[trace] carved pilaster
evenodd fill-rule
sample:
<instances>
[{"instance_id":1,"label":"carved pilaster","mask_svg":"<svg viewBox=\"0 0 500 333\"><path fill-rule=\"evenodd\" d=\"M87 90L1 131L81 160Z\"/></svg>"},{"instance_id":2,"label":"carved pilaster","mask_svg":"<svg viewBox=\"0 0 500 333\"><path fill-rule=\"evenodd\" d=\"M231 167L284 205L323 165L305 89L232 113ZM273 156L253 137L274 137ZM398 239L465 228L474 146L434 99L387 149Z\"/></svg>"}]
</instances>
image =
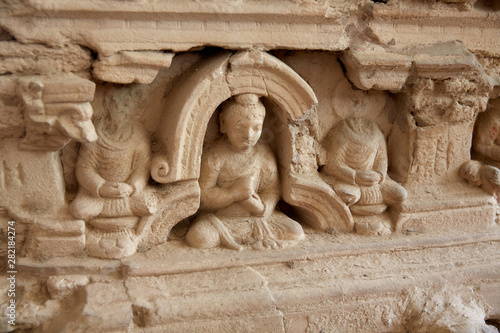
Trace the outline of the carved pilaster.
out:
<instances>
[{"instance_id":1,"label":"carved pilaster","mask_svg":"<svg viewBox=\"0 0 500 333\"><path fill-rule=\"evenodd\" d=\"M388 139L389 173L408 190L408 200L394 209L398 220L396 228L400 230L431 230L453 227L458 223L464 226L470 225L462 213L466 209L482 216L478 220L489 226L494 220L494 209L491 197L467 185L459 175L460 166L470 159L470 151L473 129L477 115L485 109L495 84L496 76L486 72L473 54L457 41L407 49L403 52L360 41L341 56L350 79L359 89L374 89L389 90L395 93L396 113L394 124Z\"/></svg>"},{"instance_id":2,"label":"carved pilaster","mask_svg":"<svg viewBox=\"0 0 500 333\"><path fill-rule=\"evenodd\" d=\"M82 253L85 245L83 221L72 218L67 212L67 205L65 199L65 187L59 151L71 140L86 142L97 140L97 135L91 121L92 109L89 103L93 97L95 87L94 83L70 74L40 76L21 77L5 76L0 82L4 107L0 109L0 119L3 125L4 119L17 119L16 126L17 130L2 135L0 139L0 207L8 212L8 215L26 230L25 238L24 246L23 254L28 248L33 255L45 257Z\"/></svg>"},{"instance_id":3,"label":"carved pilaster","mask_svg":"<svg viewBox=\"0 0 500 333\"><path fill-rule=\"evenodd\" d=\"M398 97L398 114L389 140L391 169L395 176L408 190L411 200L400 206L398 228L404 230L434 230L459 226L470 226L469 222L463 218L463 211L472 211L479 215L484 227L494 223L494 208L490 197L467 186L459 175L460 166L470 159L470 152L472 133L477 115L485 110L492 87L482 67L476 60L475 56L459 43L448 43L410 50L414 62L409 77L402 92ZM430 221L430 215L433 221L440 220L439 224ZM421 216L424 211L427 217Z\"/></svg>"}]
</instances>

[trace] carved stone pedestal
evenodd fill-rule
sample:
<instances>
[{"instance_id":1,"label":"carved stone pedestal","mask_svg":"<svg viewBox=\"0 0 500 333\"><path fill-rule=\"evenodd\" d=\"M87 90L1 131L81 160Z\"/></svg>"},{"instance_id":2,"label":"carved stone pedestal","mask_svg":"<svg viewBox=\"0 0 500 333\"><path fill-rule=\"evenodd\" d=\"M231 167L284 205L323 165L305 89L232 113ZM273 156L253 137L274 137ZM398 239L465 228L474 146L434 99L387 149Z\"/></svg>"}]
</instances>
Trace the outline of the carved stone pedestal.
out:
<instances>
[{"instance_id":1,"label":"carved stone pedestal","mask_svg":"<svg viewBox=\"0 0 500 333\"><path fill-rule=\"evenodd\" d=\"M446 230L460 229L472 232L477 231L484 230L497 225L496 220L497 205L496 200L479 189L463 184L455 184L448 186L420 186L419 195L410 196L408 202L395 209L394 213L396 220L396 230L402 232L440 232ZM475 219L470 219L472 215Z\"/></svg>"},{"instance_id":2,"label":"carved stone pedestal","mask_svg":"<svg viewBox=\"0 0 500 333\"><path fill-rule=\"evenodd\" d=\"M481 316L493 322L500 319L500 300L495 294L500 285L500 266L497 261L500 250L500 234L497 228L488 228L469 233L449 232L433 236L416 232L383 236L330 235L306 229L306 239L300 246L276 251L237 252L223 248L200 251L189 247L182 241L174 238L151 251L118 261L91 259L74 259L60 258L41 263L26 259L21 260L19 270L24 277L36 273L39 279L58 281L65 278L67 285L83 279L88 283L74 288L73 295L68 295L71 307L65 309L73 314L72 320L61 327L57 323L61 315L45 318L45 327L59 327L64 332L84 332L98 326L107 331L149 332L159 330L163 332L196 331L202 328L207 332L246 332L251 331L274 332L406 332L419 320L421 327L444 327L445 323L469 324L482 320ZM55 290L48 298L38 300L40 308L47 308L57 294ZM19 284L28 290L33 281L23 279ZM26 308L20 308L20 320L31 314ZM174 229L174 235L184 231ZM79 290L87 296L81 299ZM435 307L424 307L433 302ZM114 304L110 310L106 304Z\"/></svg>"},{"instance_id":3,"label":"carved stone pedestal","mask_svg":"<svg viewBox=\"0 0 500 333\"><path fill-rule=\"evenodd\" d=\"M74 220L69 215L67 220L57 220L49 219L37 221L35 225L31 226L26 242L20 253L26 253L37 258L42 258L59 257L69 255L81 256L84 251L86 242L84 233L85 227L84 221L80 220Z\"/></svg>"},{"instance_id":4,"label":"carved stone pedestal","mask_svg":"<svg viewBox=\"0 0 500 333\"><path fill-rule=\"evenodd\" d=\"M18 151L20 140L11 139L3 141L0 145L0 205L6 208L5 226L8 221L15 221L18 238L16 243L18 254L41 258L69 255L81 255L85 249L84 221L73 218L67 211L67 205L64 200L64 187L63 180L60 176L62 170L59 162L59 152ZM38 168L31 168L36 164Z\"/></svg>"}]
</instances>

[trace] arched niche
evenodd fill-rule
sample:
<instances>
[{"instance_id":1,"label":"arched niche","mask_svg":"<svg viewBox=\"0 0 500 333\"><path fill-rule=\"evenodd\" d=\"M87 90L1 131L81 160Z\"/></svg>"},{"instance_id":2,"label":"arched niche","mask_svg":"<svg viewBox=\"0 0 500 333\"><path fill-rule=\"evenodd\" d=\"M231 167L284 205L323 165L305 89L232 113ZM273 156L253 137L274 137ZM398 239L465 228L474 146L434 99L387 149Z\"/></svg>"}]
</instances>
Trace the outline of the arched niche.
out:
<instances>
[{"instance_id":1,"label":"arched niche","mask_svg":"<svg viewBox=\"0 0 500 333\"><path fill-rule=\"evenodd\" d=\"M154 180L160 183L171 183L199 178L203 143L209 120L219 105L234 95L245 93L254 93L274 102L280 111L280 117L286 125L281 139L278 157L282 175L284 200L293 205L308 223L321 230L351 231L353 222L348 210L331 188L322 181L317 173L309 175L293 174L291 165L294 152L293 127L310 116L317 103L317 99L312 89L294 70L277 58L267 53L253 50L234 53L223 53L207 59L197 68L183 79L171 92L165 102L165 106L156 133L160 149L154 156L151 168L151 174Z\"/></svg>"},{"instance_id":2,"label":"arched niche","mask_svg":"<svg viewBox=\"0 0 500 333\"><path fill-rule=\"evenodd\" d=\"M288 66L272 55L258 51L243 51L233 55L229 53L221 54L207 60L190 75L183 79L170 94L165 103L165 109L157 129L157 137L163 149L154 157L151 172L153 179L160 183L170 183L185 180L198 179L200 170L200 163L203 145L203 141L208 122L213 113L220 104L232 96L243 93L254 93L272 100L283 112L282 116L289 122L294 122L303 117L317 104L316 96L308 84ZM292 150L291 142L282 142Z\"/></svg>"}]
</instances>

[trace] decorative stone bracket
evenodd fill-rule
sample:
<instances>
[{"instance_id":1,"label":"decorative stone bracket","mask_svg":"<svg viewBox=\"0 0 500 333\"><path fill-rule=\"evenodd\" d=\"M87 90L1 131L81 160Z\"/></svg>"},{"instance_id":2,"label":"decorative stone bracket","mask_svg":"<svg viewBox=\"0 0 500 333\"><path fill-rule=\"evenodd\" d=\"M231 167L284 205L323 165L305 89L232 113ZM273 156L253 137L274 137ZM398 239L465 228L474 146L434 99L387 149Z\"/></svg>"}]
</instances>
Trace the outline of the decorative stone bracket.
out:
<instances>
[{"instance_id":1,"label":"decorative stone bracket","mask_svg":"<svg viewBox=\"0 0 500 333\"><path fill-rule=\"evenodd\" d=\"M56 151L62 148L72 139L81 142L93 142L98 138L91 120L93 111L90 102L94 98L95 84L89 80L83 79L72 74L54 75L15 77L9 76L3 77L0 81L0 85L2 92L2 98L18 102L17 107L10 111L20 115L19 119L24 119L17 124L20 129L19 133L25 132L24 138L20 143L20 149ZM19 135L11 135L11 137L19 137Z\"/></svg>"},{"instance_id":2,"label":"decorative stone bracket","mask_svg":"<svg viewBox=\"0 0 500 333\"><path fill-rule=\"evenodd\" d=\"M89 81L70 74L24 77L2 77L1 83L3 100L19 101L13 110L21 116L18 125L21 130L9 138L4 137L0 144L0 208L6 210L9 216L16 220L19 234L17 245L29 248L32 254L45 257L82 253L84 248L84 221L73 219L67 212L67 205L65 201L65 187L59 150L65 146L72 139L82 142L96 141L97 135L91 120L92 108L89 102L93 99L95 84ZM1 113L9 114L10 109L4 108Z\"/></svg>"}]
</instances>

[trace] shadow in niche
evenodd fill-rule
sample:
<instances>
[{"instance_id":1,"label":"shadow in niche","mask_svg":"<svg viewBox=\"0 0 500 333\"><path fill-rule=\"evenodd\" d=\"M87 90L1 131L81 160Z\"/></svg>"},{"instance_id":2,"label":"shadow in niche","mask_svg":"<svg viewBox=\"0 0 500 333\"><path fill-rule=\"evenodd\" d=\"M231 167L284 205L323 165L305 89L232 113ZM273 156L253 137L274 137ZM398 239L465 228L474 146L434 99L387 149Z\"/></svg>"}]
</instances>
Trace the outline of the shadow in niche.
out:
<instances>
[{"instance_id":1,"label":"shadow in niche","mask_svg":"<svg viewBox=\"0 0 500 333\"><path fill-rule=\"evenodd\" d=\"M496 319L489 319L485 320L485 322L486 324L494 327L498 329L500 329L500 318Z\"/></svg>"},{"instance_id":2,"label":"shadow in niche","mask_svg":"<svg viewBox=\"0 0 500 333\"><path fill-rule=\"evenodd\" d=\"M12 35L6 30L1 27L0 28L0 41L17 41L15 37Z\"/></svg>"},{"instance_id":3,"label":"shadow in niche","mask_svg":"<svg viewBox=\"0 0 500 333\"><path fill-rule=\"evenodd\" d=\"M474 4L474 8L480 10L481 10L492 11L490 10L496 11L500 10L500 2L497 0L479 0Z\"/></svg>"},{"instance_id":4,"label":"shadow in niche","mask_svg":"<svg viewBox=\"0 0 500 333\"><path fill-rule=\"evenodd\" d=\"M199 47L186 51L186 53L194 53L198 54L204 58L209 58L225 52L228 52L229 50L220 47L205 45L200 47Z\"/></svg>"}]
</instances>

